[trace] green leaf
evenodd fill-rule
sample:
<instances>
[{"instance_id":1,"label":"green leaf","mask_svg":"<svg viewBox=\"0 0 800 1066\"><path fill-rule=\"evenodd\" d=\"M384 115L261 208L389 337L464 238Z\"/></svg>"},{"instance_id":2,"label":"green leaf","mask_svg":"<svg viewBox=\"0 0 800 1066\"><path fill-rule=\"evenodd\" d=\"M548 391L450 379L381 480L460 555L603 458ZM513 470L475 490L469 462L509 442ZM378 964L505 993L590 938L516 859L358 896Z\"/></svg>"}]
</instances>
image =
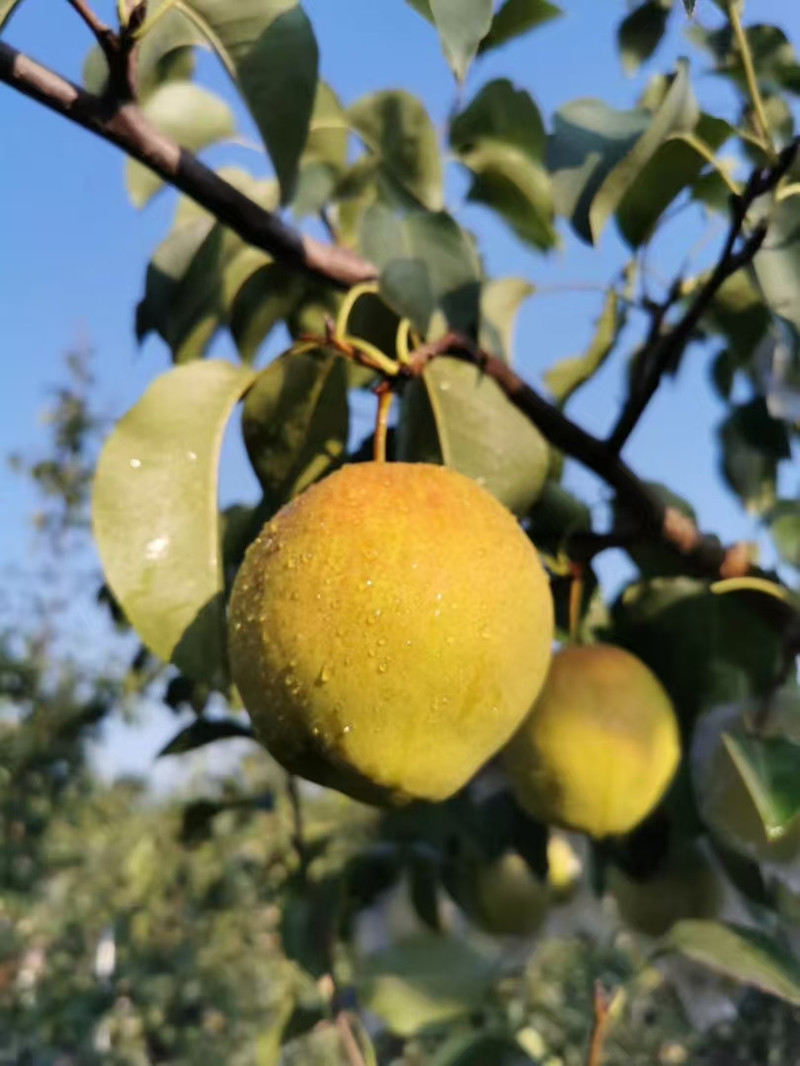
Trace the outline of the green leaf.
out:
<instances>
[{"instance_id":1,"label":"green leaf","mask_svg":"<svg viewBox=\"0 0 800 1066\"><path fill-rule=\"evenodd\" d=\"M561 214L569 218L576 233L589 243L596 242L607 222L622 202L660 146L673 134L693 130L700 114L690 85L686 62L681 62L672 84L662 103L653 114L643 108L630 111L615 111L599 100L578 100L566 105L556 113L549 147L550 165L555 187L556 205Z\"/></svg>"},{"instance_id":2,"label":"green leaf","mask_svg":"<svg viewBox=\"0 0 800 1066\"><path fill-rule=\"evenodd\" d=\"M210 341L222 323L226 320L232 304L248 277L270 260L266 254L245 244L235 233L196 209L183 218L180 208L175 230L160 246L148 268L144 296L137 311L137 335L141 339L153 329L169 344L175 362L179 363L202 357ZM225 178L256 201L269 208L274 206L277 199L275 186L270 182L257 182L244 172L228 170L221 172Z\"/></svg>"},{"instance_id":3,"label":"green leaf","mask_svg":"<svg viewBox=\"0 0 800 1066\"><path fill-rule=\"evenodd\" d=\"M696 182L701 172L708 166L707 151L715 153L732 134L732 128L726 121L701 114L694 134L678 133L669 136L642 170L637 180L629 189L618 206L616 219L623 237L631 247L638 247L652 236L659 220L665 211L683 190Z\"/></svg>"},{"instance_id":4,"label":"green leaf","mask_svg":"<svg viewBox=\"0 0 800 1066\"><path fill-rule=\"evenodd\" d=\"M747 271L740 270L727 279L718 291L702 320L703 329L723 337L733 358L738 366L747 366L770 327L771 315L758 288Z\"/></svg>"},{"instance_id":5,"label":"green leaf","mask_svg":"<svg viewBox=\"0 0 800 1066\"><path fill-rule=\"evenodd\" d=\"M438 309L451 327L471 334L478 331L481 267L472 238L446 213L413 212L401 220L383 204L375 204L366 211L362 222L360 243L364 253L381 267L381 296L399 315L409 317L421 333L426 334L434 311Z\"/></svg>"},{"instance_id":6,"label":"green leaf","mask_svg":"<svg viewBox=\"0 0 800 1066\"><path fill-rule=\"evenodd\" d=\"M629 74L635 73L642 64L654 54L664 36L671 9L671 3L660 0L648 0L638 6L620 23L618 31L618 45L624 69Z\"/></svg>"},{"instance_id":7,"label":"green leaf","mask_svg":"<svg viewBox=\"0 0 800 1066\"><path fill-rule=\"evenodd\" d=\"M784 89L794 93L800 92L800 67L795 50L783 29L775 25L757 24L746 27L745 35L756 73L760 84L771 89ZM741 53L730 25L726 25L711 31L697 24L690 29L689 36L693 43L707 50L715 59L715 72L730 78L742 88L746 90L747 80L741 57Z\"/></svg>"},{"instance_id":8,"label":"green leaf","mask_svg":"<svg viewBox=\"0 0 800 1066\"><path fill-rule=\"evenodd\" d=\"M445 55L458 80L463 82L469 67L477 52L480 43L490 30L493 16L493 0L428 0L430 7L442 44Z\"/></svg>"},{"instance_id":9,"label":"green leaf","mask_svg":"<svg viewBox=\"0 0 800 1066\"><path fill-rule=\"evenodd\" d=\"M783 736L755 736L724 734L722 740L756 807L770 841L782 838L800 812L800 743Z\"/></svg>"},{"instance_id":10,"label":"green leaf","mask_svg":"<svg viewBox=\"0 0 800 1066\"><path fill-rule=\"evenodd\" d=\"M252 363L262 343L278 323L289 315L302 299L305 287L304 280L296 271L277 263L267 263L252 273L240 288L233 301L230 311L230 329L240 355L245 362Z\"/></svg>"},{"instance_id":11,"label":"green leaf","mask_svg":"<svg viewBox=\"0 0 800 1066\"><path fill-rule=\"evenodd\" d=\"M719 431L722 448L722 468L725 480L751 513L762 513L774 505L779 463L791 455L786 425L770 416L764 398L758 398L746 404L736 407L721 426Z\"/></svg>"},{"instance_id":12,"label":"green leaf","mask_svg":"<svg viewBox=\"0 0 800 1066\"><path fill-rule=\"evenodd\" d=\"M332 198L337 185L347 166L349 127L344 109L334 91L325 82L319 81L308 140L300 161L300 178L293 206L295 215L299 218L309 215L316 215Z\"/></svg>"},{"instance_id":13,"label":"green leaf","mask_svg":"<svg viewBox=\"0 0 800 1066\"><path fill-rule=\"evenodd\" d=\"M505 0L495 15L489 32L480 45L478 51L479 55L498 47L562 15L563 11L548 0Z\"/></svg>"},{"instance_id":14,"label":"green leaf","mask_svg":"<svg viewBox=\"0 0 800 1066\"><path fill-rule=\"evenodd\" d=\"M780 634L764 612L756 612L742 595L715 595L703 583L683 577L660 577L628 586L613 605L611 638L644 661L658 676L674 701L679 717L688 730L702 711L717 704L763 696L773 687L782 659Z\"/></svg>"},{"instance_id":15,"label":"green leaf","mask_svg":"<svg viewBox=\"0 0 800 1066\"><path fill-rule=\"evenodd\" d=\"M546 135L539 110L528 93L514 88L510 81L502 79L490 82L451 123L450 140L461 161L473 173L473 182L468 195L471 200L484 203L498 212L520 237L537 247L545 249L553 246L556 239L553 223L554 211L549 177L544 162Z\"/></svg>"},{"instance_id":16,"label":"green leaf","mask_svg":"<svg viewBox=\"0 0 800 1066\"><path fill-rule=\"evenodd\" d=\"M445 1041L431 1061L429 1066L498 1066L535 1066L534 1060L529 1057L517 1041L508 1034L484 1032L479 1034L471 1033L467 1035L458 1034Z\"/></svg>"},{"instance_id":17,"label":"green leaf","mask_svg":"<svg viewBox=\"0 0 800 1066\"><path fill-rule=\"evenodd\" d=\"M729 978L780 998L800 1007L800 965L797 958L780 945L756 930L718 922L686 920L675 924L663 943L662 952L677 952Z\"/></svg>"},{"instance_id":18,"label":"green leaf","mask_svg":"<svg viewBox=\"0 0 800 1066\"><path fill-rule=\"evenodd\" d=\"M769 219L769 229L765 240L754 260L755 273L767 304L773 312L790 322L796 329L800 330L800 196L794 195L773 206Z\"/></svg>"},{"instance_id":19,"label":"green leaf","mask_svg":"<svg viewBox=\"0 0 800 1066\"><path fill-rule=\"evenodd\" d=\"M267 497L278 507L337 466L343 460L348 434L347 378L344 360L340 356L309 353L299 354L287 352L276 359L260 373L245 401L242 418L242 430L249 458Z\"/></svg>"},{"instance_id":20,"label":"green leaf","mask_svg":"<svg viewBox=\"0 0 800 1066\"><path fill-rule=\"evenodd\" d=\"M484 284L481 290L479 343L481 348L494 354L508 362L512 362L514 325L522 303L536 291L534 285L522 278L509 277L490 281Z\"/></svg>"},{"instance_id":21,"label":"green leaf","mask_svg":"<svg viewBox=\"0 0 800 1066\"><path fill-rule=\"evenodd\" d=\"M443 202L442 167L437 134L424 106L417 98L402 90L377 92L361 98L347 111L350 124L379 162L381 173L421 204L435 211L441 208Z\"/></svg>"},{"instance_id":22,"label":"green leaf","mask_svg":"<svg viewBox=\"0 0 800 1066\"><path fill-rule=\"evenodd\" d=\"M511 510L519 514L525 514L539 494L546 478L549 460L548 446L536 428L508 399L496 383L475 366L459 360L443 357L432 361L425 369L421 378L411 382L405 390L398 434L398 457L406 461L441 462L475 479L486 487Z\"/></svg>"},{"instance_id":23,"label":"green leaf","mask_svg":"<svg viewBox=\"0 0 800 1066\"><path fill-rule=\"evenodd\" d=\"M481 1005L494 977L495 960L491 955L454 938L430 935L412 938L396 944L385 951L365 958L358 972L360 999L364 1006L378 1015L393 1033L408 1037L430 1026L444 1023L466 1015Z\"/></svg>"},{"instance_id":24,"label":"green leaf","mask_svg":"<svg viewBox=\"0 0 800 1066\"><path fill-rule=\"evenodd\" d=\"M591 513L586 504L553 480L548 480L530 512L528 518L529 535L540 550L556 554L562 549L567 538L572 533L592 530Z\"/></svg>"},{"instance_id":25,"label":"green leaf","mask_svg":"<svg viewBox=\"0 0 800 1066\"><path fill-rule=\"evenodd\" d=\"M215 719L199 718L182 730L158 753L159 757L183 754L211 744L223 739L234 738L253 738L253 732L251 728L232 719Z\"/></svg>"},{"instance_id":26,"label":"green leaf","mask_svg":"<svg viewBox=\"0 0 800 1066\"><path fill-rule=\"evenodd\" d=\"M614 347L624 320L619 309L619 299L616 290L611 289L607 294L602 312L597 322L594 335L589 347L583 355L562 360L545 373L545 381L551 393L559 404L565 404L571 396L599 370Z\"/></svg>"},{"instance_id":27,"label":"green leaf","mask_svg":"<svg viewBox=\"0 0 800 1066\"><path fill-rule=\"evenodd\" d=\"M205 36L237 83L265 142L280 184L282 204L292 199L297 179L299 162L307 140L316 96L318 72L318 49L311 24L297 0L230 0L177 0L178 5Z\"/></svg>"},{"instance_id":28,"label":"green leaf","mask_svg":"<svg viewBox=\"0 0 800 1066\"><path fill-rule=\"evenodd\" d=\"M782 559L790 565L800 568L800 501L781 500L773 507L768 516L770 532L776 547Z\"/></svg>"},{"instance_id":29,"label":"green leaf","mask_svg":"<svg viewBox=\"0 0 800 1066\"><path fill-rule=\"evenodd\" d=\"M189 82L168 82L155 91L143 106L144 114L156 127L183 147L194 152L232 136L237 128L231 108L218 96ZM142 208L163 185L162 179L144 165L129 159L127 163L126 183L129 195L135 206Z\"/></svg>"},{"instance_id":30,"label":"green leaf","mask_svg":"<svg viewBox=\"0 0 800 1066\"><path fill-rule=\"evenodd\" d=\"M410 6L431 23L434 21L430 4L430 0L405 0Z\"/></svg>"},{"instance_id":31,"label":"green leaf","mask_svg":"<svg viewBox=\"0 0 800 1066\"><path fill-rule=\"evenodd\" d=\"M1 33L8 22L19 4L22 0L0 0L0 31Z\"/></svg>"},{"instance_id":32,"label":"green leaf","mask_svg":"<svg viewBox=\"0 0 800 1066\"><path fill-rule=\"evenodd\" d=\"M118 423L103 448L98 463L92 502L93 531L109 587L144 643L165 661L171 661L190 677L223 687L227 680L225 619L217 491L219 455L223 435L232 409L253 381L253 372L221 361L207 361L173 369L157 378L139 402Z\"/></svg>"}]
</instances>

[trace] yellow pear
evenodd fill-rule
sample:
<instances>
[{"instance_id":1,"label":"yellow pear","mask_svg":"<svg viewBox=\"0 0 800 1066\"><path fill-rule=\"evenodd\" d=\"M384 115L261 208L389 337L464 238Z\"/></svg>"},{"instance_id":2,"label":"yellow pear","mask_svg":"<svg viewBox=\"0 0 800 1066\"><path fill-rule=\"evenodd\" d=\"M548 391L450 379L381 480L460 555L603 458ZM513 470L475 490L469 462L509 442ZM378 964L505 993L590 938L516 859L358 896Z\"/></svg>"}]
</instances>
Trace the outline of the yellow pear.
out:
<instances>
[{"instance_id":1,"label":"yellow pear","mask_svg":"<svg viewBox=\"0 0 800 1066\"><path fill-rule=\"evenodd\" d=\"M522 807L539 820L601 838L630 831L654 808L668 787L680 759L679 727L669 697L656 677L641 661L623 649L606 645L566 647L554 656L545 685L531 712L505 750L504 761L513 790Z\"/></svg>"},{"instance_id":2,"label":"yellow pear","mask_svg":"<svg viewBox=\"0 0 800 1066\"><path fill-rule=\"evenodd\" d=\"M233 587L229 622L232 674L259 738L284 767L368 802L445 799L459 789L505 744L526 715L543 682L551 655L553 608L548 582L535 550L511 514L478 483L448 468L425 464L366 463L347 466L307 490L278 513L249 548Z\"/></svg>"},{"instance_id":3,"label":"yellow pear","mask_svg":"<svg viewBox=\"0 0 800 1066\"><path fill-rule=\"evenodd\" d=\"M720 881L710 862L698 848L686 845L669 853L663 864L649 877L643 880L634 879L617 867L611 866L608 873L608 888L615 900L621 917L633 929L656 937L665 934L675 922L685 919L711 919L717 914L722 900Z\"/></svg>"}]
</instances>

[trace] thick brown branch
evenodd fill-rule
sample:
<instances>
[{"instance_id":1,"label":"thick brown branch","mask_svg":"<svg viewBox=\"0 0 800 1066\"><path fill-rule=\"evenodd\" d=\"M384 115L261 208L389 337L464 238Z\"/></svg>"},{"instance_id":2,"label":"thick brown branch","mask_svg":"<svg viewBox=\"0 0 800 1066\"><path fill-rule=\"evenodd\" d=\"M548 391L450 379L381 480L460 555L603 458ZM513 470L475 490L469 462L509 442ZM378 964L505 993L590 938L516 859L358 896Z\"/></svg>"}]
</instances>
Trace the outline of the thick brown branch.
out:
<instances>
[{"instance_id":1,"label":"thick brown branch","mask_svg":"<svg viewBox=\"0 0 800 1066\"><path fill-rule=\"evenodd\" d=\"M125 104L110 112L106 102L82 89L0 41L0 81L118 147L195 201L249 243L269 253L288 265L342 288L375 278L378 272L375 266L349 250L328 245L300 233L289 226L279 217L263 208L223 179L193 155L156 129L133 102Z\"/></svg>"},{"instance_id":2,"label":"thick brown branch","mask_svg":"<svg viewBox=\"0 0 800 1066\"><path fill-rule=\"evenodd\" d=\"M616 453L621 451L658 388L664 375L677 367L679 359L724 282L739 270L751 263L764 241L767 231L766 223L758 224L736 250L743 233L748 212L757 198L774 189L792 165L800 142L795 141L783 151L774 166L754 171L741 195L732 199L729 231L717 264L682 317L669 332L662 333L661 327L665 313L674 301L677 283L673 287L664 305L657 308L654 317L655 326L639 358L642 373L631 389L631 393L608 440L609 445Z\"/></svg>"},{"instance_id":3,"label":"thick brown branch","mask_svg":"<svg viewBox=\"0 0 800 1066\"><path fill-rule=\"evenodd\" d=\"M467 360L477 365L500 386L506 395L553 445L591 470L614 490L633 527L627 534L628 540L659 541L681 558L686 571L701 577L739 576L752 572L748 556L738 544L726 549L715 536L701 533L692 522L673 508L664 505L607 442L589 434L541 396L505 362L479 349L468 337L455 333L449 333L437 341L422 346L413 353L410 362L402 371L407 376L418 376L431 359L444 355Z\"/></svg>"}]
</instances>

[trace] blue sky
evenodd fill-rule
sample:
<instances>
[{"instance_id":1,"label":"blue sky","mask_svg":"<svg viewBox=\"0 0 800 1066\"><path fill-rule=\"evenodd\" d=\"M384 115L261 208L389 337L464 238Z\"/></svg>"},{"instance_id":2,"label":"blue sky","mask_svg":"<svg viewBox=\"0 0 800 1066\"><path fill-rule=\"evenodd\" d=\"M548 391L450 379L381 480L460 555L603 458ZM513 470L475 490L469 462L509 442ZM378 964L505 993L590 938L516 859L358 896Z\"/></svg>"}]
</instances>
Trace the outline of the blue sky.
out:
<instances>
[{"instance_id":1,"label":"blue sky","mask_svg":"<svg viewBox=\"0 0 800 1066\"><path fill-rule=\"evenodd\" d=\"M127 202L122 180L122 159L116 151L0 85L2 243L0 247L0 339L4 386L0 399L0 455L42 447L43 431L39 418L46 386L59 380L63 352L85 338L94 347L103 406L120 414L169 363L164 347L154 339L138 349L131 325L148 257L166 231L174 202L170 194L161 196L142 214ZM482 61L471 73L466 96L492 77L507 76L532 93L546 116L569 99L597 95L616 107L630 107L649 76L688 50L681 35L686 23L679 17L663 52L634 79L623 76L614 48L613 27L626 8L620 0L563 0L567 16ZM436 122L442 124L454 100L454 85L433 31L401 0L305 0L322 50L322 73L347 103L376 88L401 86L425 99ZM699 352L687 362L678 382L665 384L631 442L628 455L641 475L666 482L696 505L703 526L730 540L756 537L755 527L716 477L717 457L711 429L724 410L708 389L706 362ZM480 234L492 273L521 275L546 288L572 283L603 283L623 257L623 248L609 229L597 250L584 247L565 230L563 251L546 259L529 253L478 209L459 204L462 183L453 179L451 207ZM585 347L598 306L597 294L541 294L528 301L518 323L518 368L535 381L552 362ZM90 39L65 0L25 0L6 33L6 40L78 81ZM0 479L0 555L4 569L29 567L31 493L8 473ZM593 431L604 431L624 395L624 358L621 352L571 407L571 414ZM800 5L781 0L750 0L748 17L777 22L800 44ZM255 483L243 464L234 434L225 454L223 498L252 498ZM732 117L734 104L724 84L703 72L701 59L692 67L696 90L707 109ZM697 236L691 224L681 224L658 246L657 269L669 277ZM135 750L139 762L159 746L153 725L134 742L115 731L110 749L115 760ZM588 499L602 509L605 489L575 472L573 482L588 489ZM227 84L210 60L201 65L206 82L224 92ZM212 160L255 161L252 152L217 149ZM611 553L602 566L608 580L619 580L625 565ZM698 12L712 18L717 10L706 0L700 0ZM229 342L222 341L213 354L232 356ZM96 9L109 17L112 3L98 0ZM76 616L92 626L90 606Z\"/></svg>"}]
</instances>

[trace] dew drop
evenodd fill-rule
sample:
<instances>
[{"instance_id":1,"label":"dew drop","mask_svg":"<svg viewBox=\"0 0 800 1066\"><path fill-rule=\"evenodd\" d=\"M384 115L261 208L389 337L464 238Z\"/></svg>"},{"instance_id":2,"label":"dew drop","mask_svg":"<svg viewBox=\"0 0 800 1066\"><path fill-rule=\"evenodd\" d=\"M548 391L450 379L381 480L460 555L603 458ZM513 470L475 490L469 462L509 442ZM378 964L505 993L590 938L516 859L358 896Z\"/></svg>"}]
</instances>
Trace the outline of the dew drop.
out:
<instances>
[{"instance_id":1,"label":"dew drop","mask_svg":"<svg viewBox=\"0 0 800 1066\"><path fill-rule=\"evenodd\" d=\"M435 601L437 602L441 602L443 598L443 594L440 592L438 592L435 597Z\"/></svg>"},{"instance_id":2,"label":"dew drop","mask_svg":"<svg viewBox=\"0 0 800 1066\"><path fill-rule=\"evenodd\" d=\"M197 453L190 449L187 453L187 457L191 463L197 460Z\"/></svg>"},{"instance_id":3,"label":"dew drop","mask_svg":"<svg viewBox=\"0 0 800 1066\"><path fill-rule=\"evenodd\" d=\"M297 560L295 556L290 556L287 560L286 564L286 568L291 570L297 568Z\"/></svg>"},{"instance_id":4,"label":"dew drop","mask_svg":"<svg viewBox=\"0 0 800 1066\"><path fill-rule=\"evenodd\" d=\"M142 464L140 459L136 458L132 458L130 461L130 467L136 469L140 468Z\"/></svg>"},{"instance_id":5,"label":"dew drop","mask_svg":"<svg viewBox=\"0 0 800 1066\"><path fill-rule=\"evenodd\" d=\"M377 643L379 647L382 647L386 645L387 641L386 637L382 637L378 639Z\"/></svg>"},{"instance_id":6,"label":"dew drop","mask_svg":"<svg viewBox=\"0 0 800 1066\"><path fill-rule=\"evenodd\" d=\"M381 607L374 610L374 616L376 619L381 617L382 612Z\"/></svg>"},{"instance_id":7,"label":"dew drop","mask_svg":"<svg viewBox=\"0 0 800 1066\"><path fill-rule=\"evenodd\" d=\"M318 677L320 684L326 684L330 680L331 674L330 668L327 664L323 664Z\"/></svg>"},{"instance_id":8,"label":"dew drop","mask_svg":"<svg viewBox=\"0 0 800 1066\"><path fill-rule=\"evenodd\" d=\"M352 724L347 724L342 730L342 735L346 735L352 732L353 728Z\"/></svg>"},{"instance_id":9,"label":"dew drop","mask_svg":"<svg viewBox=\"0 0 800 1066\"><path fill-rule=\"evenodd\" d=\"M388 671L388 661L384 659L380 661L378 665L378 669L379 673L384 674Z\"/></svg>"},{"instance_id":10,"label":"dew drop","mask_svg":"<svg viewBox=\"0 0 800 1066\"><path fill-rule=\"evenodd\" d=\"M367 588L372 587L373 583L372 579L367 579L364 583L364 587Z\"/></svg>"}]
</instances>

